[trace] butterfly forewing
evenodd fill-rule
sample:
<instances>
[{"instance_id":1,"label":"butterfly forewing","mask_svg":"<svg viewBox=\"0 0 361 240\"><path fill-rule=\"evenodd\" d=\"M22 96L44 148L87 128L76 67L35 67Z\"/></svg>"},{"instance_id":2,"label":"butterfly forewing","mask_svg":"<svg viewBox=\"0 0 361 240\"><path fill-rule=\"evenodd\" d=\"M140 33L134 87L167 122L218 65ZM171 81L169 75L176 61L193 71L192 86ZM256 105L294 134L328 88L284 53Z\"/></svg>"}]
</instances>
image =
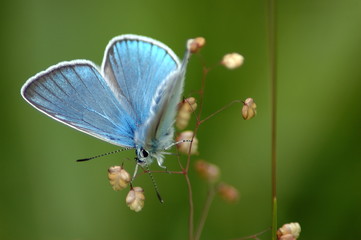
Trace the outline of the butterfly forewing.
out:
<instances>
[{"instance_id":1,"label":"butterfly forewing","mask_svg":"<svg viewBox=\"0 0 361 240\"><path fill-rule=\"evenodd\" d=\"M91 62L83 60L68 62L64 62L54 66L28 80L22 89L22 95L28 102L41 111L55 119L79 130L101 139L117 145L123 146L134 147L134 142L133 138L135 125L134 121L122 107L102 76Z\"/></svg>"},{"instance_id":2,"label":"butterfly forewing","mask_svg":"<svg viewBox=\"0 0 361 240\"><path fill-rule=\"evenodd\" d=\"M128 109L129 114L133 116L139 126L145 123L150 115L152 101L158 88L167 78L170 74L178 69L179 65L179 61L175 54L167 47L163 44L150 38L132 35L123 35L123 36L115 38L108 44L103 62L103 72L111 88L121 104L125 106L124 108Z\"/></svg>"}]
</instances>

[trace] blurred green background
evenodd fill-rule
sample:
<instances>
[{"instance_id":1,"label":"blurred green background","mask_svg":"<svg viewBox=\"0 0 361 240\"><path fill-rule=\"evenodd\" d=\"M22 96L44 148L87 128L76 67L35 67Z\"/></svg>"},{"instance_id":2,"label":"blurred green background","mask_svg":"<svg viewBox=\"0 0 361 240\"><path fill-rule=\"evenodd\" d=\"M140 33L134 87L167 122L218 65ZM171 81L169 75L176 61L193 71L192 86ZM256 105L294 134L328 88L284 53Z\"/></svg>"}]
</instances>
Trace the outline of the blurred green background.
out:
<instances>
[{"instance_id":1,"label":"blurred green background","mask_svg":"<svg viewBox=\"0 0 361 240\"><path fill-rule=\"evenodd\" d=\"M113 192L107 180L107 168L133 156L133 151L83 163L75 163L75 159L98 155L118 148L74 130L51 119L34 109L20 97L20 88L27 79L50 66L64 60L89 59L100 65L106 44L112 37L126 33L140 34L158 39L168 45L182 58L186 39L198 36L206 37L207 45L201 52L209 65L218 62L225 53L236 51L246 56L243 68L231 71L218 66L207 77L204 112L206 116L234 99L253 97L258 104L258 116L251 121L244 121L240 115L241 106L233 106L202 126L199 133L200 155L192 159L202 158L219 165L222 171L222 180L237 187L241 193L239 204L229 205L216 197L201 239L229 239L254 234L271 225L270 114L270 90L266 30L266 1L243 0L203 1L184 0L180 1L153 0L119 1L84 1L14 0L2 2L0 8L2 72L1 85L1 96L0 227L0 239L80 240L113 239L186 239L188 209L186 183L181 175L155 174L165 205L158 202L148 177L138 178L136 184L144 187L146 196L145 208L139 213L131 212L125 204L126 192ZM361 237L361 100L361 0L336 1L323 0L285 1L278 1L279 40L278 119L278 178L279 224L296 221L302 225L301 239L356 239ZM201 65L198 57L193 57L187 74L185 96L198 89L201 77ZM197 220L205 198L206 184L191 172ZM166 164L170 170L177 170L176 159L172 156L167 158ZM134 165L132 161L125 160L126 168L132 173ZM270 239L269 232L260 239Z\"/></svg>"}]
</instances>

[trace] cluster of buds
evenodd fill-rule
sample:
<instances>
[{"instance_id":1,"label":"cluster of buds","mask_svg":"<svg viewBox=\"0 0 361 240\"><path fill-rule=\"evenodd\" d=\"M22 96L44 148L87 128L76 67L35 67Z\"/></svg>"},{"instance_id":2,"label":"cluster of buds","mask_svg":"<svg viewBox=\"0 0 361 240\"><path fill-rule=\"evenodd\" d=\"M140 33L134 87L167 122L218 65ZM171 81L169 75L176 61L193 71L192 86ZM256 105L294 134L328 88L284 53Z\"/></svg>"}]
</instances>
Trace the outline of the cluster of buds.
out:
<instances>
[{"instance_id":1,"label":"cluster of buds","mask_svg":"<svg viewBox=\"0 0 361 240\"><path fill-rule=\"evenodd\" d=\"M242 117L246 120L252 119L256 114L257 113L256 108L256 104L253 99L254 98L248 98L243 102L244 104L242 110Z\"/></svg>"},{"instance_id":2,"label":"cluster of buds","mask_svg":"<svg viewBox=\"0 0 361 240\"><path fill-rule=\"evenodd\" d=\"M197 106L196 100L193 96L182 101L179 105L178 113L176 119L176 127L180 130L181 130L185 129L188 125L192 113L196 110Z\"/></svg>"},{"instance_id":3,"label":"cluster of buds","mask_svg":"<svg viewBox=\"0 0 361 240\"><path fill-rule=\"evenodd\" d=\"M180 153L187 154L191 153L189 154L193 155L198 154L198 140L195 136L193 138L194 133L193 131L182 131L176 139L177 142L187 140L189 141L182 142L176 145ZM193 139L193 141L191 143L192 137Z\"/></svg>"},{"instance_id":4,"label":"cluster of buds","mask_svg":"<svg viewBox=\"0 0 361 240\"><path fill-rule=\"evenodd\" d=\"M230 69L234 69L240 67L242 64L243 66L244 58L244 57L238 53L230 53L225 55L224 54L223 60L222 58L221 64L225 66L226 68Z\"/></svg>"},{"instance_id":5,"label":"cluster of buds","mask_svg":"<svg viewBox=\"0 0 361 240\"><path fill-rule=\"evenodd\" d=\"M121 190L127 187L131 181L131 177L129 173L121 166L113 166L108 169L108 178L111 185L114 190L117 191ZM144 203L145 197L143 191L143 189L139 187L132 187L129 192L126 198L126 203L132 211L138 212L144 207Z\"/></svg>"},{"instance_id":6,"label":"cluster of buds","mask_svg":"<svg viewBox=\"0 0 361 240\"><path fill-rule=\"evenodd\" d=\"M234 69L240 67L242 64L243 66L244 58L241 54L237 53L230 53L225 55L224 54L223 60L222 58L221 64L225 66L226 68L230 69ZM189 51L194 54L194 53L198 53L205 44L206 42L205 38L202 37L198 37L193 39L188 40L187 46Z\"/></svg>"},{"instance_id":7,"label":"cluster of buds","mask_svg":"<svg viewBox=\"0 0 361 240\"><path fill-rule=\"evenodd\" d=\"M234 187L225 183L219 183L215 185L214 184L219 180L220 174L220 170L218 166L214 164L207 162L203 160L198 160L195 164L195 170L200 177L204 179L214 187L218 195L224 200L229 203L236 203L239 199L239 194L238 190Z\"/></svg>"},{"instance_id":8,"label":"cluster of buds","mask_svg":"<svg viewBox=\"0 0 361 240\"><path fill-rule=\"evenodd\" d=\"M301 227L300 227L299 223L295 222L296 223L291 223L285 224L280 228L278 229L277 234L278 240L295 240L298 238L301 231Z\"/></svg>"}]
</instances>

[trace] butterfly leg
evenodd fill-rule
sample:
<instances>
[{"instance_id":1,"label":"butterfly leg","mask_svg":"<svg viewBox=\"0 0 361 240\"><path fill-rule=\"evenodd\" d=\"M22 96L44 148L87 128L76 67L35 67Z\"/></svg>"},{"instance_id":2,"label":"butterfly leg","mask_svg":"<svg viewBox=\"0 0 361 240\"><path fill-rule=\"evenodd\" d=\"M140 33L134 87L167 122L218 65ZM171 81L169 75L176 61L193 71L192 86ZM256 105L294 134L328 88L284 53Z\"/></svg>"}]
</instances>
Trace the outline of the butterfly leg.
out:
<instances>
[{"instance_id":1,"label":"butterfly leg","mask_svg":"<svg viewBox=\"0 0 361 240\"><path fill-rule=\"evenodd\" d=\"M166 155L179 156L179 154L178 153L168 152L161 152L162 155Z\"/></svg>"},{"instance_id":2,"label":"butterfly leg","mask_svg":"<svg viewBox=\"0 0 361 240\"><path fill-rule=\"evenodd\" d=\"M131 182L133 182L133 181L135 178L136 177L139 165L140 164L136 164L135 168Z\"/></svg>"},{"instance_id":3,"label":"butterfly leg","mask_svg":"<svg viewBox=\"0 0 361 240\"><path fill-rule=\"evenodd\" d=\"M158 159L157 157L157 162L159 166L160 167L164 169L166 169L166 166L163 166L164 159L160 157Z\"/></svg>"}]
</instances>

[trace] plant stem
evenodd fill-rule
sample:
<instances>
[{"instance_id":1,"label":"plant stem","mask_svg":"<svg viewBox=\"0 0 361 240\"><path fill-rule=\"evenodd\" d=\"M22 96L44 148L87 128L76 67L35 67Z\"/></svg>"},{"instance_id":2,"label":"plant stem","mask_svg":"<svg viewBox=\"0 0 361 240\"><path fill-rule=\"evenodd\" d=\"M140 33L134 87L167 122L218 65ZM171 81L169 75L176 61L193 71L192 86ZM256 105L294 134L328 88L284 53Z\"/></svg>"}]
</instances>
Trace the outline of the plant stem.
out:
<instances>
[{"instance_id":1,"label":"plant stem","mask_svg":"<svg viewBox=\"0 0 361 240\"><path fill-rule=\"evenodd\" d=\"M199 109L197 117L197 126L201 125L200 124L200 121L203 108L204 100L204 93L206 81L206 78L208 74L211 69L210 69L205 66L203 66L203 71L201 83L201 88L199 92L200 97L199 104Z\"/></svg>"},{"instance_id":2,"label":"plant stem","mask_svg":"<svg viewBox=\"0 0 361 240\"><path fill-rule=\"evenodd\" d=\"M258 233L248 236L240 238L234 239L232 240L241 240L254 239L258 239L257 237L261 235L270 230L270 228L268 228Z\"/></svg>"},{"instance_id":3,"label":"plant stem","mask_svg":"<svg viewBox=\"0 0 361 240\"><path fill-rule=\"evenodd\" d=\"M209 187L205 204L204 205L204 209L203 207L202 214L200 220L195 236L194 240L199 240L204 226L206 220L209 212L210 207L215 195L215 191L214 186L212 183Z\"/></svg>"},{"instance_id":4,"label":"plant stem","mask_svg":"<svg viewBox=\"0 0 361 240\"><path fill-rule=\"evenodd\" d=\"M221 108L215 112L211 114L205 118L200 121L199 123L201 124L203 123L214 116L228 108L235 103L240 103L244 101L241 100L233 100L233 101L226 105Z\"/></svg>"},{"instance_id":5,"label":"plant stem","mask_svg":"<svg viewBox=\"0 0 361 240\"><path fill-rule=\"evenodd\" d=\"M276 142L277 138L276 137L277 131L276 127L277 123L276 119L277 115L277 59L277 40L276 17L276 0L268 0L268 24L269 46L270 67L270 71L271 77L270 76L271 84L271 127L272 131L271 136L271 151L272 179L272 228L272 240L276 240L277 222L277 203L276 180L276 168L277 164L276 153Z\"/></svg>"},{"instance_id":6,"label":"plant stem","mask_svg":"<svg viewBox=\"0 0 361 240\"><path fill-rule=\"evenodd\" d=\"M187 174L184 174L187 183L188 189L189 207L188 227L188 238L189 240L193 240L193 234L194 222L193 224L194 214L193 197L191 185L189 177L187 172Z\"/></svg>"},{"instance_id":7,"label":"plant stem","mask_svg":"<svg viewBox=\"0 0 361 240\"><path fill-rule=\"evenodd\" d=\"M200 125L200 121L204 100L204 92L206 80L206 77L209 71L210 70L205 67L205 65L203 65L203 72L201 84L201 88L199 92L200 96L199 107L199 111L196 117L197 121L190 144L185 170L184 168L183 170L186 180L188 188L189 208L188 229L188 236L189 240L193 240L194 235L194 212L193 197L191 185L188 173L189 173L190 162L192 145L193 145L193 140L197 133Z\"/></svg>"}]
</instances>

